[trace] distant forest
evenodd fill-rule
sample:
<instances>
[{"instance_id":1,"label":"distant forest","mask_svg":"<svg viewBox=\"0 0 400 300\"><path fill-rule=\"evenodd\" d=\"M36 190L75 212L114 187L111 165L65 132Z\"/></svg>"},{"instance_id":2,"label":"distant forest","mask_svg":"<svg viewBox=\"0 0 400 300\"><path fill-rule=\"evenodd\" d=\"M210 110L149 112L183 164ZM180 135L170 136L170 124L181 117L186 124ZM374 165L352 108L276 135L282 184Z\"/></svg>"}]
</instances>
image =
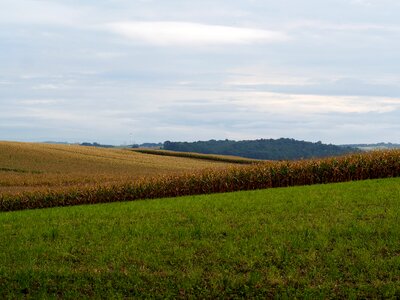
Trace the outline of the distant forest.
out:
<instances>
[{"instance_id":1,"label":"distant forest","mask_svg":"<svg viewBox=\"0 0 400 300\"><path fill-rule=\"evenodd\" d=\"M359 150L350 147L342 146L338 146L330 144L324 144L320 142L315 143L286 138L278 139L264 139L239 141L227 140L215 140L191 142L172 142L168 141L164 142L163 149L167 150L185 152L193 152L209 154L232 155L255 159L272 160L290 160L323 157L341 155L353 152L358 152Z\"/></svg>"}]
</instances>

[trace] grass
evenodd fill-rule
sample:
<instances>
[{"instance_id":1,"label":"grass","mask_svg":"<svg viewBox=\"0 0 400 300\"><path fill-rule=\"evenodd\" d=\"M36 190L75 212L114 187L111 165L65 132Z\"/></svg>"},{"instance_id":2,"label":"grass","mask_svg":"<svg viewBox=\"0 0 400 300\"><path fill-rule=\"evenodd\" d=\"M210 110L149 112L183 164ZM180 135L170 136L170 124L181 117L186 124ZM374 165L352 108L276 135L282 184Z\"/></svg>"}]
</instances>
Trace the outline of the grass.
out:
<instances>
[{"instance_id":1,"label":"grass","mask_svg":"<svg viewBox=\"0 0 400 300\"><path fill-rule=\"evenodd\" d=\"M142 201L0 213L0 298L107 298L140 297L163 298L237 298L248 297L271 298L400 298L400 178L297 187Z\"/></svg>"},{"instance_id":2,"label":"grass","mask_svg":"<svg viewBox=\"0 0 400 300\"><path fill-rule=\"evenodd\" d=\"M48 189L56 190L68 187L82 187L131 182L143 177L165 175L178 174L211 168L215 169L224 168L230 164L226 163L179 157L163 157L143 154L121 149L108 149L67 145L59 145L32 143L0 142L0 193L18 193L26 191L40 191Z\"/></svg>"}]
</instances>

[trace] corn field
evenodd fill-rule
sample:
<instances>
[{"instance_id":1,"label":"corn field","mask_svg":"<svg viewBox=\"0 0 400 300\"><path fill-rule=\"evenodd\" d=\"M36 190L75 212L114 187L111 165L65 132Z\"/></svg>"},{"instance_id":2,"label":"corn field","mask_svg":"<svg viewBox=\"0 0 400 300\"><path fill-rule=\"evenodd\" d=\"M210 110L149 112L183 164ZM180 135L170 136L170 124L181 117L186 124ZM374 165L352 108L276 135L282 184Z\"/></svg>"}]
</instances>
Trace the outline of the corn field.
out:
<instances>
[{"instance_id":1,"label":"corn field","mask_svg":"<svg viewBox=\"0 0 400 300\"><path fill-rule=\"evenodd\" d=\"M198 153L184 152L180 152L165 150L158 150L141 148L137 149L130 149L133 151L139 153L156 155L163 156L181 157L197 159L213 161L230 163L241 164L251 164L260 162L260 160L239 157L224 155L202 154Z\"/></svg>"},{"instance_id":2,"label":"corn field","mask_svg":"<svg viewBox=\"0 0 400 300\"><path fill-rule=\"evenodd\" d=\"M394 177L400 176L400 150L390 150L388 151L377 151L329 158L297 161L265 162L248 165L235 166L217 170L211 169L190 174L160 176L151 178L145 178L129 183L82 188L72 188L54 191L28 192L10 195L4 194L0 196L0 211L12 211L16 210L100 203L169 197L174 197L188 195L217 193L291 186L331 183L359 180Z\"/></svg>"},{"instance_id":3,"label":"corn field","mask_svg":"<svg viewBox=\"0 0 400 300\"><path fill-rule=\"evenodd\" d=\"M0 142L0 194L6 194L48 190L64 190L68 187L80 189L90 186L109 185L120 185L127 182L132 182L144 178L166 175L175 175L207 169L224 169L234 163L172 156L164 156L143 154L123 149L85 147L73 145L58 145L35 143Z\"/></svg>"}]
</instances>

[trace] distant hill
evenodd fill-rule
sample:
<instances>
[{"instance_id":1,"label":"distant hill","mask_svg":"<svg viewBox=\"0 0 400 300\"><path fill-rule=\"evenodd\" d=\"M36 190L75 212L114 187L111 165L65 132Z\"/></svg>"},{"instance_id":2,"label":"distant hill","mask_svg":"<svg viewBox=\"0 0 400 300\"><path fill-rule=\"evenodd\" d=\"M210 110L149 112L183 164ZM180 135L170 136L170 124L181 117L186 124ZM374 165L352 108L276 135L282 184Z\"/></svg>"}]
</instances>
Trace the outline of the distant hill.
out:
<instances>
[{"instance_id":1,"label":"distant hill","mask_svg":"<svg viewBox=\"0 0 400 300\"><path fill-rule=\"evenodd\" d=\"M45 141L43 142L42 143L46 144L66 145L72 144L68 142L52 141Z\"/></svg>"},{"instance_id":2,"label":"distant hill","mask_svg":"<svg viewBox=\"0 0 400 300\"><path fill-rule=\"evenodd\" d=\"M334 156L360 151L351 147L339 146L317 142L316 143L286 138L270 139L246 140L241 141L225 140L215 140L191 142L177 142L165 141L163 148L167 150L185 152L194 152L207 154L232 155L255 159L274 160L290 160L323 157Z\"/></svg>"},{"instance_id":3,"label":"distant hill","mask_svg":"<svg viewBox=\"0 0 400 300\"><path fill-rule=\"evenodd\" d=\"M87 146L103 148L107 148L122 147L127 148L125 147L134 148L150 148L159 149L164 145L161 143L150 143L136 144L124 146L125 145L118 146L103 144L98 143L96 142L92 143L88 142L83 142L85 143L78 144L82 146Z\"/></svg>"},{"instance_id":4,"label":"distant hill","mask_svg":"<svg viewBox=\"0 0 400 300\"><path fill-rule=\"evenodd\" d=\"M380 142L382 143L366 144L355 144L341 145L345 147L350 147L355 148L366 151L372 150L385 149L398 149L400 148L400 144L388 143Z\"/></svg>"},{"instance_id":5,"label":"distant hill","mask_svg":"<svg viewBox=\"0 0 400 300\"><path fill-rule=\"evenodd\" d=\"M108 145L100 144L96 142L92 143L88 142L84 142L79 145L81 146L95 147L104 148L113 148L116 146L112 145Z\"/></svg>"}]
</instances>

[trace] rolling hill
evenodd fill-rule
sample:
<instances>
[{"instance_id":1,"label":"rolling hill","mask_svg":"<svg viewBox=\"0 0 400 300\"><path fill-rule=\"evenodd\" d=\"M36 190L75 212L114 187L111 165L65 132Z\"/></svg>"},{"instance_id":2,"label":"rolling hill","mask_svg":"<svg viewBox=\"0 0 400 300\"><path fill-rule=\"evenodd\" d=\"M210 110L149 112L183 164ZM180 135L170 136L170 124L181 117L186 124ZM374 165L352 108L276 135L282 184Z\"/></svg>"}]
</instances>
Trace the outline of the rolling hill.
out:
<instances>
[{"instance_id":1,"label":"rolling hill","mask_svg":"<svg viewBox=\"0 0 400 300\"><path fill-rule=\"evenodd\" d=\"M0 298L57 298L70 299L93 298L277 298L341 299L346 298L400 298L400 262L400 179L389 179L297 187L130 202L0 213Z\"/></svg>"},{"instance_id":2,"label":"rolling hill","mask_svg":"<svg viewBox=\"0 0 400 300\"><path fill-rule=\"evenodd\" d=\"M293 160L315 158L319 158L342 155L360 151L354 148L343 146L339 146L317 142L316 143L286 138L278 139L265 139L237 141L229 140L215 140L191 142L174 142L166 141L162 149L167 150L185 152L194 152L206 154L233 155L254 159L269 160Z\"/></svg>"},{"instance_id":3,"label":"rolling hill","mask_svg":"<svg viewBox=\"0 0 400 300\"><path fill-rule=\"evenodd\" d=\"M194 159L186 157L163 157L135 152L123 149L110 149L90 147L85 147L74 145L63 145L32 143L6 142L0 142L0 192L17 193L23 191L28 191L44 189L54 189L81 186L95 186L99 184L109 184L130 182L144 177L177 174L210 168L224 168L232 164L224 162L201 159Z\"/></svg>"}]
</instances>

